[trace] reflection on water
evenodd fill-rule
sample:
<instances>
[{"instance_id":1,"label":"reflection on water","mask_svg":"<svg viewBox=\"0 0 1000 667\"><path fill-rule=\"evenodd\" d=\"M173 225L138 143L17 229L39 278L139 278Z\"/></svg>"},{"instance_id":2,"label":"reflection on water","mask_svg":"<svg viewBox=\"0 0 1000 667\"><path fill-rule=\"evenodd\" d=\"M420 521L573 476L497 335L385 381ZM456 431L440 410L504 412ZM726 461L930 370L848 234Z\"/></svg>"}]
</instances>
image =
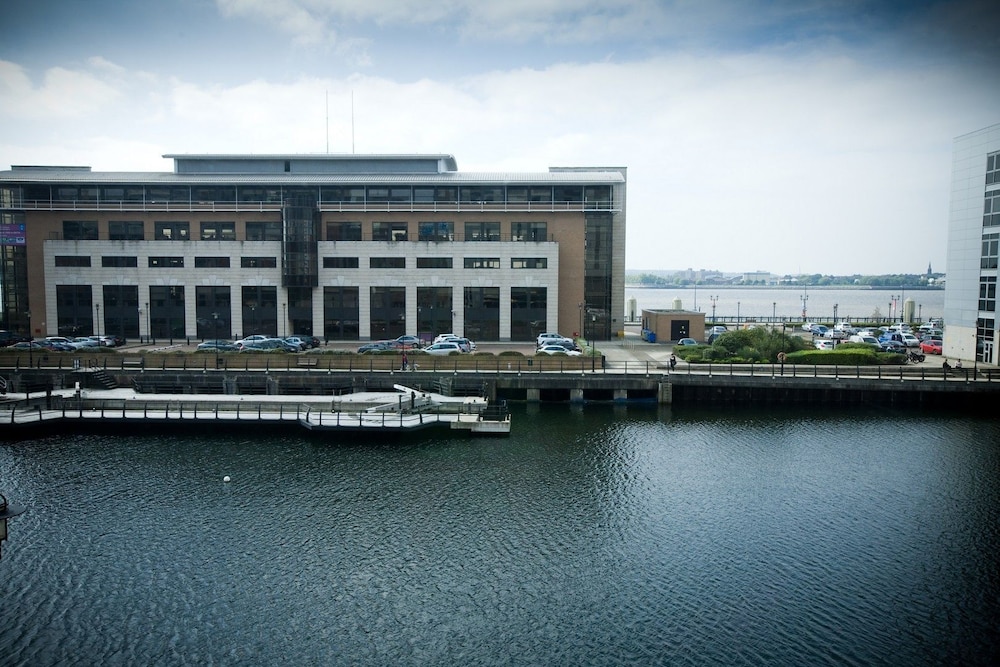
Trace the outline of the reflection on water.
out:
<instances>
[{"instance_id":1,"label":"reflection on water","mask_svg":"<svg viewBox=\"0 0 1000 667\"><path fill-rule=\"evenodd\" d=\"M438 434L380 442L355 439L332 442L297 432L271 434L110 436L70 435L0 446L0 483L6 495L31 509L11 522L3 557L4 597L0 612L0 663L19 665L82 664L763 664L985 664L997 656L1000 590L995 555L1000 547L1000 428L997 421L909 415L532 406L514 415L514 435L502 440L448 439Z\"/></svg>"}]
</instances>

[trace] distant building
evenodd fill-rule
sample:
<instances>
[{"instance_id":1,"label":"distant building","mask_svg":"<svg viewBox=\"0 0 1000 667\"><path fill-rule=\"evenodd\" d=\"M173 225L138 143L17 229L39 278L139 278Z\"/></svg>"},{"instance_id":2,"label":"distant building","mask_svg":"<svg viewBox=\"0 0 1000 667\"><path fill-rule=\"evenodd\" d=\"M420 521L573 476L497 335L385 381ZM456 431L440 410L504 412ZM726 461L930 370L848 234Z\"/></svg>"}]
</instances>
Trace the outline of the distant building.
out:
<instances>
[{"instance_id":1,"label":"distant building","mask_svg":"<svg viewBox=\"0 0 1000 667\"><path fill-rule=\"evenodd\" d=\"M968 360L974 358L985 363L996 363L996 306L1000 233L1000 123L954 139L944 316L945 320L944 355Z\"/></svg>"},{"instance_id":2,"label":"distant building","mask_svg":"<svg viewBox=\"0 0 1000 667\"><path fill-rule=\"evenodd\" d=\"M626 168L555 168L534 173L472 173L459 171L452 155L322 155L175 155L172 173L94 172L88 167L18 166L0 173L0 279L3 328L36 336L114 334L130 338L226 338L238 334L313 335L330 340L367 340L454 332L482 340L533 340L542 331L580 332L588 338L606 341L623 329Z\"/></svg>"}]
</instances>

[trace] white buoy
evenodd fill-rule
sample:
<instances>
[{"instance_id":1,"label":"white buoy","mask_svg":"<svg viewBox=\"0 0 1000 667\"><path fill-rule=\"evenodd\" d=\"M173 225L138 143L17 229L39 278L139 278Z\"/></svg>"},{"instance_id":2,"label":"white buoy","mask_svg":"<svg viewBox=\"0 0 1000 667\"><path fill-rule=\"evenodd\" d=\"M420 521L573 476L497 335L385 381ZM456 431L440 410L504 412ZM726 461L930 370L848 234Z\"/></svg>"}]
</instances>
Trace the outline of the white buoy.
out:
<instances>
[{"instance_id":1,"label":"white buoy","mask_svg":"<svg viewBox=\"0 0 1000 667\"><path fill-rule=\"evenodd\" d=\"M230 482L231 480L230 476L227 475L223 477L223 481L226 483Z\"/></svg>"}]
</instances>

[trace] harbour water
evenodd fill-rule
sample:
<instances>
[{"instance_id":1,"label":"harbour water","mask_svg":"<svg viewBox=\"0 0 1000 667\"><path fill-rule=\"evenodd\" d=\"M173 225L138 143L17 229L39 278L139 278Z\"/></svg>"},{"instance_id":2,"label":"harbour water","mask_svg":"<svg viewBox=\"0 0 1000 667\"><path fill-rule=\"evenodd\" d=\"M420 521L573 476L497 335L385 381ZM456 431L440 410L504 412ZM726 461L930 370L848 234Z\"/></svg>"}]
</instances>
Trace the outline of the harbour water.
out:
<instances>
[{"instance_id":1,"label":"harbour water","mask_svg":"<svg viewBox=\"0 0 1000 667\"><path fill-rule=\"evenodd\" d=\"M85 665L322 665L694 665L993 664L1000 650L1000 420L955 415L933 416L896 412L681 410L674 407L520 407L510 439L482 440L431 433L382 441L319 437L293 429L269 432L78 434L0 443L0 491L29 511L11 520L1 562L0 663L6 666Z\"/></svg>"},{"instance_id":2,"label":"harbour water","mask_svg":"<svg viewBox=\"0 0 1000 667\"><path fill-rule=\"evenodd\" d=\"M902 313L903 303L911 298L914 303L914 319L921 320L943 317L944 308L944 290L938 289L929 290L816 288L807 289L742 287L738 288L698 287L688 286L684 288L643 288L627 287L625 293L627 311L629 299L635 298L638 314L644 309L671 309L675 299L681 299L682 308L703 311L710 317L714 310L718 317L733 321L736 317L766 320L773 316L787 321L803 319L803 297L805 297L806 320L833 321L835 307L838 319L863 320L885 318L898 320Z\"/></svg>"}]
</instances>

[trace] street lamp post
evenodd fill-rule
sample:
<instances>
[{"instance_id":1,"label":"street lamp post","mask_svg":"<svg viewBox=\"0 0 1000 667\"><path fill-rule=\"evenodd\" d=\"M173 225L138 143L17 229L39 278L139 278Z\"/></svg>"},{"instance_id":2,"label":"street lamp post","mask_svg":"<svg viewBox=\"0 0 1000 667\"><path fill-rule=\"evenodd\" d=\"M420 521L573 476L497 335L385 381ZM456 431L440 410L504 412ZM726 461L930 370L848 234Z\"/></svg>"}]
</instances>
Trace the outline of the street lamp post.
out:
<instances>
[{"instance_id":1,"label":"street lamp post","mask_svg":"<svg viewBox=\"0 0 1000 667\"><path fill-rule=\"evenodd\" d=\"M838 312L839 304L835 303L833 307L833 317L834 323L835 325L838 321Z\"/></svg>"},{"instance_id":2,"label":"street lamp post","mask_svg":"<svg viewBox=\"0 0 1000 667\"><path fill-rule=\"evenodd\" d=\"M145 303L147 330L146 334L147 338L147 341L152 341L152 334L150 324L151 319L150 318L149 302Z\"/></svg>"},{"instance_id":3,"label":"street lamp post","mask_svg":"<svg viewBox=\"0 0 1000 667\"><path fill-rule=\"evenodd\" d=\"M776 302L772 302L772 325L773 325L776 319Z\"/></svg>"},{"instance_id":4,"label":"street lamp post","mask_svg":"<svg viewBox=\"0 0 1000 667\"><path fill-rule=\"evenodd\" d=\"M29 309L25 312L27 319L27 325L29 357L29 367L33 367L33 351L32 347L33 341L33 337L31 329L31 313Z\"/></svg>"},{"instance_id":5,"label":"street lamp post","mask_svg":"<svg viewBox=\"0 0 1000 667\"><path fill-rule=\"evenodd\" d=\"M218 336L219 316L218 312L213 312L212 314L214 325L214 329L215 339L214 343L215 351L215 366L217 370L219 367L219 341Z\"/></svg>"},{"instance_id":6,"label":"street lamp post","mask_svg":"<svg viewBox=\"0 0 1000 667\"><path fill-rule=\"evenodd\" d=\"M580 319L580 328L578 334L584 338L586 338L584 324L585 326L584 318L584 314L586 306L586 302L585 301L578 304Z\"/></svg>"},{"instance_id":7,"label":"street lamp post","mask_svg":"<svg viewBox=\"0 0 1000 667\"><path fill-rule=\"evenodd\" d=\"M285 332L287 325L287 303L282 303L282 309L283 313L282 322L282 330L281 334L283 338L285 336Z\"/></svg>"},{"instance_id":8,"label":"street lamp post","mask_svg":"<svg viewBox=\"0 0 1000 667\"><path fill-rule=\"evenodd\" d=\"M100 303L95 304L96 316L94 330L95 335L100 336Z\"/></svg>"},{"instance_id":9,"label":"street lamp post","mask_svg":"<svg viewBox=\"0 0 1000 667\"><path fill-rule=\"evenodd\" d=\"M737 305L737 315L736 322L737 328L739 328L740 318L740 303L738 300Z\"/></svg>"},{"instance_id":10,"label":"street lamp post","mask_svg":"<svg viewBox=\"0 0 1000 667\"><path fill-rule=\"evenodd\" d=\"M716 313L716 304L719 297L717 295L713 296L710 296L710 300L712 304L712 318L713 324L715 323Z\"/></svg>"}]
</instances>

